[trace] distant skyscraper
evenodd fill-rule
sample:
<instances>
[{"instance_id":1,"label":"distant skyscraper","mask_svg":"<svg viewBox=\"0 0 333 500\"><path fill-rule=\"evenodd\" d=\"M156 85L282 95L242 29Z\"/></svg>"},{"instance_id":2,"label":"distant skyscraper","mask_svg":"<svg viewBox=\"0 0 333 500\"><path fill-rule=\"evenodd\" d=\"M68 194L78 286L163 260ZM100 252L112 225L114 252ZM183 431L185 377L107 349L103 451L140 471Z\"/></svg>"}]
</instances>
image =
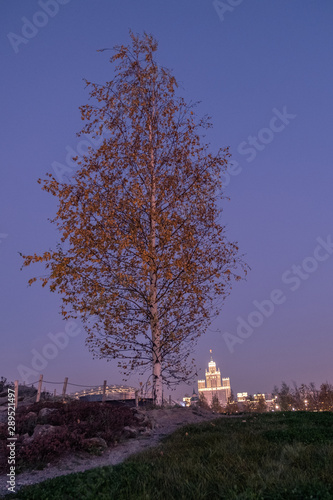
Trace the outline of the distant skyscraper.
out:
<instances>
[{"instance_id":1,"label":"distant skyscraper","mask_svg":"<svg viewBox=\"0 0 333 500\"><path fill-rule=\"evenodd\" d=\"M216 369L216 365L211 356L211 360L208 364L208 369L205 374L206 380L198 380L198 387L199 395L202 394L204 395L209 405L211 406L214 395L216 395L221 405L224 406L226 405L231 394L230 382L230 378L222 378L222 384L221 381L221 375L220 370Z\"/></svg>"}]
</instances>

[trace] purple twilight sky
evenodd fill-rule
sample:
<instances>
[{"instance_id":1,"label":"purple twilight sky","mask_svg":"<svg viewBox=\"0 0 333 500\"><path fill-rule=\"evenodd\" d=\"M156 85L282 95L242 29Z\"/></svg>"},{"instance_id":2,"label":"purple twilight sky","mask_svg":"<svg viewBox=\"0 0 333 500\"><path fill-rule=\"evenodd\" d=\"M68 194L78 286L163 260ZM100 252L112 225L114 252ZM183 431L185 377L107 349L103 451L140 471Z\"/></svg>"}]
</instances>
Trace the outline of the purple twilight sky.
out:
<instances>
[{"instance_id":1,"label":"purple twilight sky","mask_svg":"<svg viewBox=\"0 0 333 500\"><path fill-rule=\"evenodd\" d=\"M333 339L332 332L333 250L332 88L333 6L332 0L226 0L218 2L200 0L160 1L16 0L0 4L1 34L1 211L0 232L1 300L0 329L2 337L0 375L33 383L42 372L46 381L62 381L67 375L70 382L85 385L123 383L115 361L93 360L79 323L66 325L59 314L60 297L39 285L27 286L28 278L44 271L33 267L20 271L21 259L18 252L28 254L54 248L59 236L47 219L55 214L57 200L41 190L36 180L60 168L74 169L69 157L86 150L86 144L76 136L82 125L78 108L89 100L82 78L101 83L111 79L110 51L95 52L102 48L129 43L129 29L136 33L151 32L159 42L158 60L171 69L181 85L181 94L187 100L201 100L198 113L211 115L214 126L207 135L214 152L221 146L230 146L232 157L229 174L225 178L225 194L231 198L224 203L223 220L230 238L237 241L251 269L246 282L237 283L225 303L220 316L198 343L195 354L199 377L203 378L210 348L223 376L230 376L233 391L270 392L276 383L333 382L332 361ZM173 395L180 396L191 389L181 385ZM134 374L126 384L137 386L138 380ZM62 387L45 384L49 390Z\"/></svg>"}]
</instances>

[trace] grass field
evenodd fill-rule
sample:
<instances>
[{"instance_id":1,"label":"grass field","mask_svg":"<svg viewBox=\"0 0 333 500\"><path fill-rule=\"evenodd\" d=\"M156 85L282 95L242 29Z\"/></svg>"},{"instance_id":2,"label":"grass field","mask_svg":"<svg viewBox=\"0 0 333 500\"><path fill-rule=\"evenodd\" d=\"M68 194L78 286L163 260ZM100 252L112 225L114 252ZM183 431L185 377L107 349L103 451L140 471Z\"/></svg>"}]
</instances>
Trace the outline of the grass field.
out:
<instances>
[{"instance_id":1,"label":"grass field","mask_svg":"<svg viewBox=\"0 0 333 500\"><path fill-rule=\"evenodd\" d=\"M147 499L155 500L182 499L187 500L242 499L297 499L301 500L312 499L324 500L333 498L333 413L321 413L285 412L253 415L244 417L218 419L211 423L186 426L167 438L156 448L132 457L118 466L100 468L47 481L41 484L24 488L15 495L10 495L5 498L32 499L101 499L130 500Z\"/></svg>"}]
</instances>

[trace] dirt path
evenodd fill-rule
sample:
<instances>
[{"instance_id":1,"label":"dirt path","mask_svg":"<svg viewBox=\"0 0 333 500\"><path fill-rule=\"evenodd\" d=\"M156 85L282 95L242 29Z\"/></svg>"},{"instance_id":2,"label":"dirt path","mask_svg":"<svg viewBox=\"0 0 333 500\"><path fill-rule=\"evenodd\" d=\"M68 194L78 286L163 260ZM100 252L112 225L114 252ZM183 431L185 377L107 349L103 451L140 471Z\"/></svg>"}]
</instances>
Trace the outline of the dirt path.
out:
<instances>
[{"instance_id":1,"label":"dirt path","mask_svg":"<svg viewBox=\"0 0 333 500\"><path fill-rule=\"evenodd\" d=\"M119 464L131 455L156 445L165 436L173 432L177 429L187 424L195 423L212 420L222 416L201 409L183 408L172 408L170 409L164 409L150 410L145 412L152 423L152 430L150 435L141 436L135 439L131 439L105 451L101 456L79 455L71 456L61 460L56 464L41 470L26 472L17 475L16 480L16 492L23 486L38 483L48 479L77 472L81 472L92 468ZM7 477L4 475L0 475L0 499L7 493Z\"/></svg>"}]
</instances>

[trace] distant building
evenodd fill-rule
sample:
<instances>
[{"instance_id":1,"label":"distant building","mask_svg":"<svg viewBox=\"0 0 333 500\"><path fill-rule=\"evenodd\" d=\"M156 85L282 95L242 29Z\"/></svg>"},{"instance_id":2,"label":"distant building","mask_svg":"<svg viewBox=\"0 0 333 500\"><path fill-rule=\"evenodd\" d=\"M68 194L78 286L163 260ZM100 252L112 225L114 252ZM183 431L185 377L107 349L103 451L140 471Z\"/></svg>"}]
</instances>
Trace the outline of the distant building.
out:
<instances>
[{"instance_id":1,"label":"distant building","mask_svg":"<svg viewBox=\"0 0 333 500\"><path fill-rule=\"evenodd\" d=\"M268 412L269 411L273 411L276 409L277 403L277 396L274 397L270 394L266 394L265 396L265 400Z\"/></svg>"},{"instance_id":2,"label":"distant building","mask_svg":"<svg viewBox=\"0 0 333 500\"><path fill-rule=\"evenodd\" d=\"M198 395L195 391L195 389L193 389L192 398L191 396L190 403L191 405L196 404L198 403L199 399Z\"/></svg>"},{"instance_id":3,"label":"distant building","mask_svg":"<svg viewBox=\"0 0 333 500\"><path fill-rule=\"evenodd\" d=\"M247 392L243 392L241 393L237 393L237 402L243 402L247 401L248 397L248 393Z\"/></svg>"},{"instance_id":4,"label":"distant building","mask_svg":"<svg viewBox=\"0 0 333 500\"><path fill-rule=\"evenodd\" d=\"M216 395L221 405L224 406L228 403L228 400L231 395L230 378L221 378L220 370L216 369L216 364L212 359L208 364L208 369L205 374L205 380L198 380L198 387L199 395L203 394L208 404L211 405L214 396Z\"/></svg>"},{"instance_id":5,"label":"distant building","mask_svg":"<svg viewBox=\"0 0 333 500\"><path fill-rule=\"evenodd\" d=\"M270 394L259 393L252 396L249 396L247 392L237 393L237 401L241 410L252 411L256 411L258 408L258 404L264 404L267 411L274 411L276 404L276 397L272 399L272 395Z\"/></svg>"},{"instance_id":6,"label":"distant building","mask_svg":"<svg viewBox=\"0 0 333 500\"><path fill-rule=\"evenodd\" d=\"M191 404L191 397L187 395L184 396L182 401L183 401L184 406L190 406Z\"/></svg>"},{"instance_id":7,"label":"distant building","mask_svg":"<svg viewBox=\"0 0 333 500\"><path fill-rule=\"evenodd\" d=\"M118 400L135 399L135 388L121 385L106 385L106 400ZM98 401L102 399L103 393L103 386L97 386L95 387L91 387L80 391L73 394L76 399L80 399L90 401Z\"/></svg>"},{"instance_id":8,"label":"distant building","mask_svg":"<svg viewBox=\"0 0 333 500\"><path fill-rule=\"evenodd\" d=\"M185 397L183 397L183 403L186 405L184 406L189 406L197 404L199 400L199 398L193 387L193 391L192 396L185 395Z\"/></svg>"}]
</instances>

